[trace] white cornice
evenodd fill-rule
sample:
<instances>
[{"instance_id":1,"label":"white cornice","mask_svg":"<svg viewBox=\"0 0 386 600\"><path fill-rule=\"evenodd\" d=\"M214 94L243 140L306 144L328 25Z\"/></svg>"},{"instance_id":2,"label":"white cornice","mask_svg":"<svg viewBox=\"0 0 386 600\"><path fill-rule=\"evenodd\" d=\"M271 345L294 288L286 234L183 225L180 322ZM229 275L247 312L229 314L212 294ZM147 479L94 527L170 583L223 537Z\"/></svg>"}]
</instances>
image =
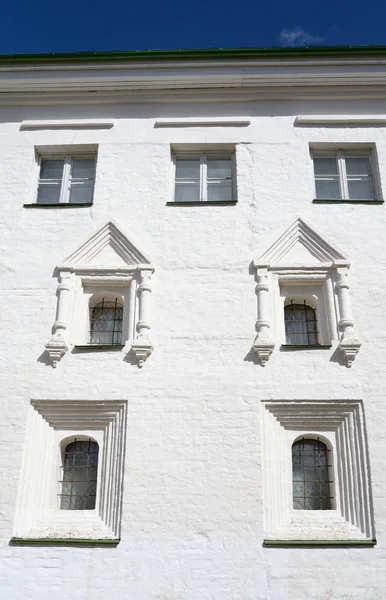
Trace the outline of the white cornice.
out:
<instances>
[{"instance_id":1,"label":"white cornice","mask_svg":"<svg viewBox=\"0 0 386 600\"><path fill-rule=\"evenodd\" d=\"M273 98L282 96L303 97L310 93L316 96L328 92L328 98L345 93L355 97L377 93L385 94L386 84L386 60L382 58L372 58L340 59L294 59L290 61L273 59L241 61L231 60L179 62L163 61L151 63L118 63L47 65L10 65L0 68L0 103L5 104L21 101L25 103L56 102L65 103L73 100L74 95L80 96L83 101L98 102L108 101L106 95L118 102L121 95L124 101L154 100L155 89L158 101L168 101L168 96L172 98L179 94L196 99L203 95L208 99L216 99L219 94L231 95L238 92L241 98L261 95ZM159 93L166 95L160 99Z\"/></svg>"}]
</instances>

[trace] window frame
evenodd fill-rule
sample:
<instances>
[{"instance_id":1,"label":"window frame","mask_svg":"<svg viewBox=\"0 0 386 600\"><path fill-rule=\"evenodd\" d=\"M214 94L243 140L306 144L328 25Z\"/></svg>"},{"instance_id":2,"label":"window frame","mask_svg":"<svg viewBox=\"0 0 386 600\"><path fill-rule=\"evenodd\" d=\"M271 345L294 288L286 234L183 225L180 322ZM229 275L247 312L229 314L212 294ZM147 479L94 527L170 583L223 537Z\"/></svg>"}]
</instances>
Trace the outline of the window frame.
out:
<instances>
[{"instance_id":1,"label":"window frame","mask_svg":"<svg viewBox=\"0 0 386 600\"><path fill-rule=\"evenodd\" d=\"M305 432L303 435L299 436L292 442L291 449L292 479L292 499L293 503L292 508L297 511L300 510L315 511L336 510L336 499L334 495L334 473L334 455L331 446L324 437L312 435L308 435ZM303 483L305 489L306 487L305 483L311 483L305 479L304 467L308 466L303 464L303 480L299 481L294 479L294 447L306 442L317 442L319 447L321 444L325 449L327 460L327 480L323 481L319 479L319 481L313 481L316 483L328 485L328 497L320 495L316 497L320 502L324 499L328 499L329 507L327 508L301 508L295 507L295 498L299 499L299 497L295 496L294 489L295 483ZM310 465L316 467L317 465Z\"/></svg>"},{"instance_id":2,"label":"window frame","mask_svg":"<svg viewBox=\"0 0 386 600\"><path fill-rule=\"evenodd\" d=\"M100 486L100 479L99 475L100 471L100 453L101 449L97 440L92 436L88 437L84 435L78 436L74 435L69 438L62 439L60 442L60 452L61 456L60 475L58 482L59 486L58 500L59 510L62 511L70 510L75 511L86 511L96 510L98 495L98 489ZM95 481L95 485L94 506L91 508L84 506L82 508L66 507L63 506L65 497L70 498L70 506L72 502L72 498L77 494L65 494L64 492L66 484L71 484L71 493L73 489L73 484L77 482L78 480L66 478L66 471L72 465L66 465L66 455L70 453L67 450L70 445L76 443L76 442L96 444L97 448L96 479L94 480L85 480L86 482ZM79 468L79 465L74 464L73 468Z\"/></svg>"},{"instance_id":3,"label":"window frame","mask_svg":"<svg viewBox=\"0 0 386 600\"><path fill-rule=\"evenodd\" d=\"M33 205L40 206L92 206L94 201L94 196L96 179L97 159L97 151L80 151L70 152L66 151L62 152L41 152L36 151L35 155L36 163L35 201ZM91 180L93 184L91 202L71 202L70 198L72 186L72 168L74 159L79 159L94 160L94 178ZM43 160L63 160L63 168L60 193L58 202L39 202L38 197L41 178L40 177L41 169Z\"/></svg>"},{"instance_id":4,"label":"window frame","mask_svg":"<svg viewBox=\"0 0 386 600\"><path fill-rule=\"evenodd\" d=\"M175 150L172 153L172 163L173 167L172 174L172 200L169 204L185 204L189 205L202 204L228 204L237 202L236 169L236 156L234 150L216 150L181 151ZM212 200L208 199L208 191L207 164L208 158L230 159L231 165L231 172L232 176L231 181L232 198L229 200ZM199 199L194 201L182 200L176 200L176 183L177 161L180 159L200 160Z\"/></svg>"},{"instance_id":5,"label":"window frame","mask_svg":"<svg viewBox=\"0 0 386 600\"><path fill-rule=\"evenodd\" d=\"M312 160L313 178L314 202L339 203L383 203L380 181L377 166L377 161L374 148L361 148L360 146L347 148L341 147L329 147L327 144L325 147L315 148L311 147L310 151ZM361 157L367 156L368 157L371 174L371 179L373 191L373 198L365 199L354 199L349 196L348 180L346 166L346 157ZM340 197L338 198L328 198L318 197L316 184L317 178L315 171L315 164L314 159L320 157L335 158L337 166L337 173Z\"/></svg>"}]
</instances>

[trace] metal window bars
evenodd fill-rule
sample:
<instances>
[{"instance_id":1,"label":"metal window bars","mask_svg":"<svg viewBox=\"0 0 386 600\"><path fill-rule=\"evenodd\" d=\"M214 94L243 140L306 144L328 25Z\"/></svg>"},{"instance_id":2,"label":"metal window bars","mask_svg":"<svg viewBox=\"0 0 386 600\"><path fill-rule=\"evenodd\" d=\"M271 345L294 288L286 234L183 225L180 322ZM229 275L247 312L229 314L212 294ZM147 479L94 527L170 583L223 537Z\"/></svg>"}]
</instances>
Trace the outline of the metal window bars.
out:
<instances>
[{"instance_id":1,"label":"metal window bars","mask_svg":"<svg viewBox=\"0 0 386 600\"><path fill-rule=\"evenodd\" d=\"M116 297L115 301L107 301L104 299L93 308L91 309L90 322L90 345L122 345L123 308Z\"/></svg>"},{"instance_id":2,"label":"metal window bars","mask_svg":"<svg viewBox=\"0 0 386 600\"><path fill-rule=\"evenodd\" d=\"M291 300L291 303L285 306L284 310L285 316L285 322L286 344L293 345L318 345L318 336L316 312L313 308L307 305L305 299L303 304L295 303Z\"/></svg>"},{"instance_id":3,"label":"metal window bars","mask_svg":"<svg viewBox=\"0 0 386 600\"><path fill-rule=\"evenodd\" d=\"M330 486L332 482L329 478L329 469L331 466L328 459L330 451L325 444L318 439L304 439L304 438L294 443L292 447L293 491L293 508L305 510L327 510L331 509L331 490Z\"/></svg>"},{"instance_id":4,"label":"metal window bars","mask_svg":"<svg viewBox=\"0 0 386 600\"><path fill-rule=\"evenodd\" d=\"M59 482L61 486L60 501L60 510L91 510L95 508L96 500L98 461L99 447L97 443L89 439L88 441L79 441L75 441L67 445L65 449L62 470L62 478Z\"/></svg>"}]
</instances>

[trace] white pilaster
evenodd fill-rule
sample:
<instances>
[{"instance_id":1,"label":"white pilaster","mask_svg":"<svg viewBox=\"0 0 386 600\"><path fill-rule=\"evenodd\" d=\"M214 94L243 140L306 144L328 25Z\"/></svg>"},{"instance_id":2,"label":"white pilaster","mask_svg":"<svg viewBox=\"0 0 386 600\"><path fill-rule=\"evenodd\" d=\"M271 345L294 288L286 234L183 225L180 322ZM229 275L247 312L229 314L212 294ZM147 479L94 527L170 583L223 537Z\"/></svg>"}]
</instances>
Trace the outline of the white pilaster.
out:
<instances>
[{"instance_id":1,"label":"white pilaster","mask_svg":"<svg viewBox=\"0 0 386 600\"><path fill-rule=\"evenodd\" d=\"M151 327L150 321L151 299L151 294L152 290L151 285L151 280L152 270L140 270L140 283L137 290L139 306L139 317L137 325L137 336L133 343L132 348L133 351L138 360L138 366L142 367L145 360L149 357L153 350L153 346L149 337L149 331Z\"/></svg>"},{"instance_id":2,"label":"white pilaster","mask_svg":"<svg viewBox=\"0 0 386 600\"><path fill-rule=\"evenodd\" d=\"M262 366L265 366L274 348L274 344L270 337L269 306L269 295L268 272L267 266L262 268L257 268L256 280L257 308L258 318L256 323L257 335L254 342L253 347L261 362Z\"/></svg>"},{"instance_id":3,"label":"white pilaster","mask_svg":"<svg viewBox=\"0 0 386 600\"><path fill-rule=\"evenodd\" d=\"M347 362L347 366L350 368L360 348L361 344L355 336L353 319L351 313L351 305L349 292L348 273L348 267L341 267L336 270L337 275L336 290L338 298L340 313L339 327L342 333L339 346Z\"/></svg>"},{"instance_id":4,"label":"white pilaster","mask_svg":"<svg viewBox=\"0 0 386 600\"><path fill-rule=\"evenodd\" d=\"M56 319L53 328L54 331L53 336L50 341L46 344L46 349L52 361L53 367L56 368L57 364L68 350L68 347L65 340L65 332L68 326L70 294L70 273L66 271L60 272L59 283L57 290L57 306Z\"/></svg>"}]
</instances>

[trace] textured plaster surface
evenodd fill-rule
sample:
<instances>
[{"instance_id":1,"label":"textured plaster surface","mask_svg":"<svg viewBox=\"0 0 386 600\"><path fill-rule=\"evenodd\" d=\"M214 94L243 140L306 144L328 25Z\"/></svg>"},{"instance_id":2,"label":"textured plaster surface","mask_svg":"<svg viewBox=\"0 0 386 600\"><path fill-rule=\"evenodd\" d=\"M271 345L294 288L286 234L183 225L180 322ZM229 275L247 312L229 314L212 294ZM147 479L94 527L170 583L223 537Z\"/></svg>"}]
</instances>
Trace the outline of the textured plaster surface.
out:
<instances>
[{"instance_id":1,"label":"textured plaster surface","mask_svg":"<svg viewBox=\"0 0 386 600\"><path fill-rule=\"evenodd\" d=\"M295 114L383 114L382 103L294 103L143 106L1 108L0 117L0 277L2 432L0 439L0 563L0 597L9 599L215 600L382 600L385 596L386 491L384 470L385 392L385 297L386 255L384 248L386 221L385 206L314 205L309 142L376 143L382 186L386 192L386 128L294 128ZM260 400L275 399L363 399L367 423L377 543L376 548L264 548ZM121 542L116 548L10 546L27 417L30 399L128 399L128 419ZM56 308L56 265L110 219L135 233L154 263L152 329L154 352L141 370L116 353L67 354L55 370L48 364L43 346L50 336ZM350 274L353 314L362 347L351 370L334 351L283 353L277 347L265 369L258 365L251 347L255 336L256 306L255 284L251 263L254 255L263 253L298 216L310 221L319 233L344 251L352 263ZM174 143L237 143L237 206L170 207L170 147ZM33 202L32 184L34 146L99 143L94 205L90 208L39 210L23 210L23 203ZM19 131L22 119L115 118L114 129L99 131ZM244 128L153 129L154 119L193 116L250 117L251 126Z\"/></svg>"}]
</instances>

